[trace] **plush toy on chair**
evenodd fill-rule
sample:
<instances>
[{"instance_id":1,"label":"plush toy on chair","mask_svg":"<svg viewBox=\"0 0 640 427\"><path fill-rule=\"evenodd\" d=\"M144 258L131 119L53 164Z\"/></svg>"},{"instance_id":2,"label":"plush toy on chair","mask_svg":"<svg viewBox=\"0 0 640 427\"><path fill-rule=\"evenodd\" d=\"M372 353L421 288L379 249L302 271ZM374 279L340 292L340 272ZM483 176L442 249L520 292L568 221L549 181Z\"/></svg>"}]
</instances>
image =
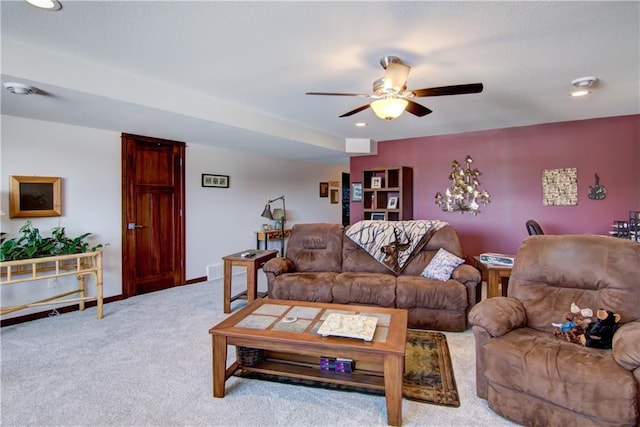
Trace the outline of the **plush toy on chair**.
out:
<instances>
[{"instance_id":1,"label":"plush toy on chair","mask_svg":"<svg viewBox=\"0 0 640 427\"><path fill-rule=\"evenodd\" d=\"M620 315L604 309L599 309L596 315L597 319L595 323L590 324L585 333L580 339L582 344L588 347L603 349L611 349L613 336L618 328L620 320Z\"/></svg>"}]
</instances>

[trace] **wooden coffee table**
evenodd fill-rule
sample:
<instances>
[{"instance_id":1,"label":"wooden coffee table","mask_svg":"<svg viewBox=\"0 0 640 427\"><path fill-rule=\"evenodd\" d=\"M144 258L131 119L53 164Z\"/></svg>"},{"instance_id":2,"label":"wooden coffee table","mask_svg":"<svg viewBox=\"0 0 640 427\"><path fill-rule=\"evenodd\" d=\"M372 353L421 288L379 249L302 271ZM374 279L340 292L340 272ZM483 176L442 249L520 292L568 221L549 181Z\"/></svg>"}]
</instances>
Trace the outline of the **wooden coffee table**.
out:
<instances>
[{"instance_id":1,"label":"wooden coffee table","mask_svg":"<svg viewBox=\"0 0 640 427\"><path fill-rule=\"evenodd\" d=\"M399 309L278 300L268 299L256 300L209 330L212 340L213 395L220 398L225 397L225 381L239 369L282 376L382 390L385 392L388 425L400 426L402 422L402 391L407 322L407 311ZM357 339L337 337L324 337L316 333L325 318L335 312L378 317L375 334L371 342ZM250 366L243 365L237 360L227 368L227 345L265 350L265 358ZM320 370L319 356L347 358L355 361L355 368L351 374ZM294 316L297 320L287 323L284 318ZM304 364L299 361L301 357L308 359ZM358 369L359 365L367 369Z\"/></svg>"}]
</instances>

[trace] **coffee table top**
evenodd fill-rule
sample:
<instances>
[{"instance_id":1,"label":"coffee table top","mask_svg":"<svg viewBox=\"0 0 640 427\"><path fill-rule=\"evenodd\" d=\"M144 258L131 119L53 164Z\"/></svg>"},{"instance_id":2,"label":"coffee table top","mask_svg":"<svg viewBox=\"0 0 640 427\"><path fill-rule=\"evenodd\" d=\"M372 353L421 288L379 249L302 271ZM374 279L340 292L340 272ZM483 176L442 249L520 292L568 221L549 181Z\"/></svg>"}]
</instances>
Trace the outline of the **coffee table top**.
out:
<instances>
[{"instance_id":1,"label":"coffee table top","mask_svg":"<svg viewBox=\"0 0 640 427\"><path fill-rule=\"evenodd\" d=\"M267 298L255 301L210 329L210 334L242 339L258 339L263 342L270 342L282 344L287 347L286 343L300 345L307 344L316 348L326 346L332 350L341 349L345 350L357 348L366 351L404 354L406 345L407 311L403 309L393 309L377 307L306 302L285 300L276 300ZM373 339L369 342L359 339L329 336L324 337L316 332L331 313L377 317L377 323Z\"/></svg>"}]
</instances>

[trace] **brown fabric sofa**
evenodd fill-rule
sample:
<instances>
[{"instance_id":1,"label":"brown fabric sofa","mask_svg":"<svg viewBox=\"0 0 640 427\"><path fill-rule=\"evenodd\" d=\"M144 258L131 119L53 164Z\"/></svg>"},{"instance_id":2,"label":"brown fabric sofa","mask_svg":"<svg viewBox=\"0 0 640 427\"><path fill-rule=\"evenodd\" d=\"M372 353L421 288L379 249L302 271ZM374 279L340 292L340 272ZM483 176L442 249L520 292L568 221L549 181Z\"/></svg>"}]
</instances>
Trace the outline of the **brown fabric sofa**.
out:
<instances>
[{"instance_id":1,"label":"brown fabric sofa","mask_svg":"<svg viewBox=\"0 0 640 427\"><path fill-rule=\"evenodd\" d=\"M476 288L481 279L478 270L469 265L463 264L455 269L450 280L441 281L424 278L419 275L441 247L461 258L463 254L458 236L454 228L448 225L434 233L423 248L407 265L401 274L394 274L345 235L345 228L340 224L317 223L313 224L296 224L292 229L287 246L286 257L270 259L263 267L268 283L269 298L280 299L404 308L408 310L408 327L413 328L432 329L448 331L463 331L468 328L467 315L477 298Z\"/></svg>"},{"instance_id":2,"label":"brown fabric sofa","mask_svg":"<svg viewBox=\"0 0 640 427\"><path fill-rule=\"evenodd\" d=\"M508 296L484 300L471 310L469 317L475 335L477 396L488 400L489 407L506 418L526 426L637 426L639 422L640 354L640 243L604 236L571 235L567 236L533 236L526 239L518 250L508 286ZM614 335L613 348L608 350L585 347L554 336L552 322L562 323L573 302L580 308L605 309L621 314L621 325Z\"/></svg>"}]
</instances>

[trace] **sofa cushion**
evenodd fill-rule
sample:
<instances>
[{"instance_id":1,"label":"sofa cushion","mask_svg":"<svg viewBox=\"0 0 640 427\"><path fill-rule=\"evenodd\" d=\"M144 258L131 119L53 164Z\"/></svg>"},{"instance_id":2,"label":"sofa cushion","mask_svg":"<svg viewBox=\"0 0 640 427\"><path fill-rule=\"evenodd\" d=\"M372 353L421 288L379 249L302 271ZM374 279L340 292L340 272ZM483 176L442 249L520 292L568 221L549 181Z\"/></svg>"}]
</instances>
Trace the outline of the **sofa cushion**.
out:
<instances>
[{"instance_id":1,"label":"sofa cushion","mask_svg":"<svg viewBox=\"0 0 640 427\"><path fill-rule=\"evenodd\" d=\"M464 259L458 257L441 248L436 254L429 264L425 268L421 274L422 277L445 281L449 279L454 269L465 262Z\"/></svg>"},{"instance_id":2,"label":"sofa cushion","mask_svg":"<svg viewBox=\"0 0 640 427\"><path fill-rule=\"evenodd\" d=\"M455 311L459 311L466 314L467 309L469 305L466 286L454 280L441 281L417 276L402 275L397 277L396 288L396 307L408 309L417 307L441 310Z\"/></svg>"},{"instance_id":3,"label":"sofa cushion","mask_svg":"<svg viewBox=\"0 0 640 427\"><path fill-rule=\"evenodd\" d=\"M391 274L369 273L359 272L361 273L343 273L338 275L335 279L332 291L334 303L347 304L374 305L384 307L395 307L396 285L396 277Z\"/></svg>"},{"instance_id":4,"label":"sofa cushion","mask_svg":"<svg viewBox=\"0 0 640 427\"><path fill-rule=\"evenodd\" d=\"M365 250L358 245L345 234L343 241L343 253L342 272L365 272L389 274L391 273L389 269L374 258Z\"/></svg>"},{"instance_id":5,"label":"sofa cushion","mask_svg":"<svg viewBox=\"0 0 640 427\"><path fill-rule=\"evenodd\" d=\"M293 300L328 303L333 302L332 289L334 280L338 273L332 272L310 272L306 273L289 273L281 275L275 278L269 290L269 297L275 299Z\"/></svg>"},{"instance_id":6,"label":"sofa cushion","mask_svg":"<svg viewBox=\"0 0 640 427\"><path fill-rule=\"evenodd\" d=\"M485 352L492 356L485 358L485 374L489 381L526 394L532 395L565 408L602 420L609 420L616 424L622 424L625 420L630 425L635 424L637 413L637 383L632 373L623 368L614 361L611 350L603 350L577 346L557 338L551 334L528 328L521 328L503 336L492 339L485 345Z\"/></svg>"},{"instance_id":7,"label":"sofa cushion","mask_svg":"<svg viewBox=\"0 0 640 427\"><path fill-rule=\"evenodd\" d=\"M295 265L295 270L299 272L341 272L342 268L342 250L343 232L344 228L341 224L319 223L311 223L309 224L297 224L293 226L290 238L287 244L286 257L290 259Z\"/></svg>"},{"instance_id":8,"label":"sofa cushion","mask_svg":"<svg viewBox=\"0 0 640 427\"><path fill-rule=\"evenodd\" d=\"M412 257L405 267L402 274L419 276L424 269L435 255L440 248L442 248L455 255L460 257L464 256L457 232L454 227L448 225L435 232L425 243L421 250Z\"/></svg>"}]
</instances>

